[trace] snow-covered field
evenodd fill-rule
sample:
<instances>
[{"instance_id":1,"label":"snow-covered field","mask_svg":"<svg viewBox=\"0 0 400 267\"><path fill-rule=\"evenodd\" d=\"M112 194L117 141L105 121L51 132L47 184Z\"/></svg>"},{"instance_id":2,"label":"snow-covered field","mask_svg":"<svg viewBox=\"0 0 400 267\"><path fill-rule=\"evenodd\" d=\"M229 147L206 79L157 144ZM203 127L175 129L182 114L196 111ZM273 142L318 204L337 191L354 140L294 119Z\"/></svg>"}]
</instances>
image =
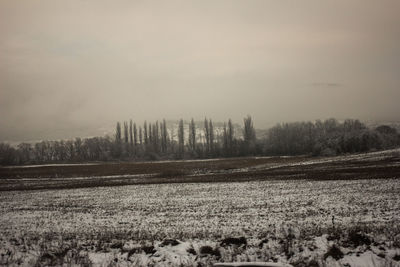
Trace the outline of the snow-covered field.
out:
<instances>
[{"instance_id":1,"label":"snow-covered field","mask_svg":"<svg viewBox=\"0 0 400 267\"><path fill-rule=\"evenodd\" d=\"M55 190L18 191L0 192L0 265L44 265L145 266L210 266L214 263L238 261L267 262L278 262L295 266L400 266L400 182L395 179L344 180L312 181L303 180L283 181L259 181L236 183L161 184Z\"/></svg>"}]
</instances>

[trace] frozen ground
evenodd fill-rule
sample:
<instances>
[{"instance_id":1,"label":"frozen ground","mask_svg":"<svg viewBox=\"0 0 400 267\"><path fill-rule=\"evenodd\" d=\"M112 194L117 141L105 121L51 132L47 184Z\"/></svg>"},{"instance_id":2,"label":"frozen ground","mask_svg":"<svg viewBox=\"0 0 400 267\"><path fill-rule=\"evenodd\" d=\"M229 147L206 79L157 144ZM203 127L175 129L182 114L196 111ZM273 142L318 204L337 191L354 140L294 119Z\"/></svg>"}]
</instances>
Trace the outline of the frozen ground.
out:
<instances>
[{"instance_id":1,"label":"frozen ground","mask_svg":"<svg viewBox=\"0 0 400 267\"><path fill-rule=\"evenodd\" d=\"M178 161L148 162L131 162L61 165L44 165L33 168L17 167L10 168L0 167L0 191L18 190L82 188L90 187L144 184L177 183L232 182L274 180L292 180L296 179L309 180L342 180L367 179L400 178L400 149L377 152L333 157L317 158L301 156L293 157L265 157L231 158L204 160Z\"/></svg>"},{"instance_id":2,"label":"frozen ground","mask_svg":"<svg viewBox=\"0 0 400 267\"><path fill-rule=\"evenodd\" d=\"M218 262L247 261L258 262L267 261L302 266L400 266L400 182L396 179L361 179L357 180L280 180L243 182L154 184L55 190L16 191L0 192L0 265L18 265L22 266L43 265L145 266L209 266Z\"/></svg>"}]
</instances>

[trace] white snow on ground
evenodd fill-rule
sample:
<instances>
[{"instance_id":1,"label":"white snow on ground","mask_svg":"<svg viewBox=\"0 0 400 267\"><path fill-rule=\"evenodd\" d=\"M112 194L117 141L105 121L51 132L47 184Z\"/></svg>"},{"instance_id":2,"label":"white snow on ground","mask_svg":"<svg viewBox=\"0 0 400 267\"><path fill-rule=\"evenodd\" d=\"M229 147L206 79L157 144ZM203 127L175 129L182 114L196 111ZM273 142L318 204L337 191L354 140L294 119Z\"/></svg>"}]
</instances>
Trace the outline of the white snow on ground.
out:
<instances>
[{"instance_id":1,"label":"white snow on ground","mask_svg":"<svg viewBox=\"0 0 400 267\"><path fill-rule=\"evenodd\" d=\"M214 264L214 266L229 267L233 267L238 266L236 267L245 266L249 266L251 265L253 267L289 267L293 266L289 264L275 263L267 262L269 263L253 262L248 262L244 263L238 262L234 262L236 263L218 263Z\"/></svg>"},{"instance_id":2,"label":"white snow on ground","mask_svg":"<svg viewBox=\"0 0 400 267\"><path fill-rule=\"evenodd\" d=\"M342 259L340 261L341 264L348 264L349 266L356 267L367 267L386 266L400 266L400 265L392 261L387 261L386 259L382 258L381 258L372 252L371 251L367 251L357 256L358 255L347 255Z\"/></svg>"},{"instance_id":3,"label":"white snow on ground","mask_svg":"<svg viewBox=\"0 0 400 267\"><path fill-rule=\"evenodd\" d=\"M195 173L189 176L202 176L211 174L216 173L243 173L251 171L264 170L270 170L279 168L299 166L305 166L319 164L339 162L344 162L353 160L364 161L372 161L383 160L389 157L394 156L400 156L400 149L394 149L382 151L357 154L339 156L319 158L316 159L312 158L306 158L299 162L289 163L267 163L249 167L241 168L226 170L222 170L203 172ZM395 162L392 166L399 166L400 162ZM291 158L289 157L281 157L284 158ZM354 168L360 168L355 166Z\"/></svg>"},{"instance_id":4,"label":"white snow on ground","mask_svg":"<svg viewBox=\"0 0 400 267\"><path fill-rule=\"evenodd\" d=\"M41 258L46 261L44 253L50 251L50 258L67 247L69 253L62 259L97 263L93 265L146 266L150 263L156 266L166 266L180 262L202 262L206 267L216 262L255 261L259 262L274 261L295 265L295 261L314 260L326 266L343 266L350 261L352 265L359 261L373 262L377 267L398 266L398 261L393 260L400 252L396 244L400 244L400 235L398 226L400 222L400 184L397 179L366 180L306 181L261 181L236 183L183 184L141 185L76 189L69 190L17 191L1 192L0 197L0 265L12 265L31 266ZM332 228L332 215L335 215L335 228L342 234L355 227L361 227L378 244L369 246L345 247L338 244L345 256L337 261L331 257L324 258L324 254L336 241L328 241L327 234ZM221 238L245 236L249 244L247 248L220 247ZM129 249L153 245L156 251L153 255L138 251L128 257ZM209 246L220 251L221 258L211 255L199 255L201 246ZM166 237L180 240L179 246L161 247L160 242ZM293 234L293 243L288 245L288 254L285 250L289 234ZM126 250L109 247L120 241ZM192 246L197 255L186 252ZM262 240L267 241L260 247Z\"/></svg>"},{"instance_id":5,"label":"white snow on ground","mask_svg":"<svg viewBox=\"0 0 400 267\"><path fill-rule=\"evenodd\" d=\"M81 177L64 177L60 178L56 177L52 177L40 178L42 177L36 178L25 178L5 179L8 180L29 181L40 180L62 181L65 180L85 180L89 178L92 179L100 179L121 178L144 178L153 177L159 174L157 173L154 173L150 174L137 174L117 175L97 176L93 176L87 177L89 176Z\"/></svg>"},{"instance_id":6,"label":"white snow on ground","mask_svg":"<svg viewBox=\"0 0 400 267\"><path fill-rule=\"evenodd\" d=\"M371 161L383 160L384 159L394 155L400 156L400 149L394 149L382 151L357 154L338 156L325 158L311 159L299 162L294 163L270 165L271 164L264 164L253 167L240 169L242 171L270 169L285 167L310 165L328 163L339 162L343 162L352 160Z\"/></svg>"},{"instance_id":7,"label":"white snow on ground","mask_svg":"<svg viewBox=\"0 0 400 267\"><path fill-rule=\"evenodd\" d=\"M4 168L29 168L48 167L69 166L85 166L98 165L109 164L130 163L136 163L136 162L97 162L89 163L91 162L87 163L54 163L48 164L26 165L21 165L3 166L0 167ZM205 162L221 160L225 160L227 158L212 158L208 159L204 159L182 160L170 160L148 161L137 161L138 164L139 163L163 163L184 162Z\"/></svg>"},{"instance_id":8,"label":"white snow on ground","mask_svg":"<svg viewBox=\"0 0 400 267\"><path fill-rule=\"evenodd\" d=\"M60 163L58 164L56 163L52 164L47 164L29 165L21 165L5 166L1 167L4 168L29 168L46 167L50 167L67 166L87 166L105 164L103 163L70 163L72 164Z\"/></svg>"}]
</instances>

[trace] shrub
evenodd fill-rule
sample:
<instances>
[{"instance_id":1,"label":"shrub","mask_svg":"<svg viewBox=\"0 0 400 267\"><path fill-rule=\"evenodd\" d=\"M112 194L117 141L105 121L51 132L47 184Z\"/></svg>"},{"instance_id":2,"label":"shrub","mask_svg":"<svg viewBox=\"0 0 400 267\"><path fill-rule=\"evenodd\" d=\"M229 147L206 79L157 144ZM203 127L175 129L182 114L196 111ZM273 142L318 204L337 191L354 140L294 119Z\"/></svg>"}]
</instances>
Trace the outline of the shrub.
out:
<instances>
[{"instance_id":1,"label":"shrub","mask_svg":"<svg viewBox=\"0 0 400 267\"><path fill-rule=\"evenodd\" d=\"M236 238L235 238L230 237L223 240L222 241L220 245L223 246L228 246L233 245L242 246L246 247L247 243L247 241L244 237Z\"/></svg>"},{"instance_id":2,"label":"shrub","mask_svg":"<svg viewBox=\"0 0 400 267\"><path fill-rule=\"evenodd\" d=\"M348 234L348 243L356 247L363 245L367 245L367 246L371 245L371 241L370 238L363 233L355 230L351 230Z\"/></svg>"},{"instance_id":3,"label":"shrub","mask_svg":"<svg viewBox=\"0 0 400 267\"><path fill-rule=\"evenodd\" d=\"M203 246L201 247L200 248L200 254L207 255L214 255L212 256L220 257L221 255L218 249L214 249L210 246Z\"/></svg>"},{"instance_id":4,"label":"shrub","mask_svg":"<svg viewBox=\"0 0 400 267\"><path fill-rule=\"evenodd\" d=\"M324 259L326 259L330 256L336 260L342 259L344 255L343 253L340 249L340 248L335 245L334 245L328 249L328 250L324 255Z\"/></svg>"}]
</instances>

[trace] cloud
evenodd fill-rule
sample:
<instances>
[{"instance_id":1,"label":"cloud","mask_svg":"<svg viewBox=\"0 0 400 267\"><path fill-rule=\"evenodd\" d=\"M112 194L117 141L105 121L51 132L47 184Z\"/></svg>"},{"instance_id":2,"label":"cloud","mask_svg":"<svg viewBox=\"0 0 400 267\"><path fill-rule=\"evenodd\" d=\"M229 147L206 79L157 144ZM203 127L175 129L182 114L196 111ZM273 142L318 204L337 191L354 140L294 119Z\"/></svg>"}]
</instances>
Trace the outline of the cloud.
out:
<instances>
[{"instance_id":1,"label":"cloud","mask_svg":"<svg viewBox=\"0 0 400 267\"><path fill-rule=\"evenodd\" d=\"M394 99L399 99L400 69L400 32L399 1L386 0L382 2L353 0L344 2L325 2L310 0L295 5L288 1L181 1L153 2L121 1L117 3L105 1L6 1L0 1L0 111L0 140L27 138L51 138L54 131L65 133L65 137L74 136L74 130L112 124L117 120L133 119L139 122L145 120L210 117L219 120L230 118L239 123L249 112L255 119L256 124L261 126L281 121L314 119L328 117L357 117L361 119L382 118L399 119L400 107ZM347 90L321 90L321 88L344 88Z\"/></svg>"}]
</instances>

